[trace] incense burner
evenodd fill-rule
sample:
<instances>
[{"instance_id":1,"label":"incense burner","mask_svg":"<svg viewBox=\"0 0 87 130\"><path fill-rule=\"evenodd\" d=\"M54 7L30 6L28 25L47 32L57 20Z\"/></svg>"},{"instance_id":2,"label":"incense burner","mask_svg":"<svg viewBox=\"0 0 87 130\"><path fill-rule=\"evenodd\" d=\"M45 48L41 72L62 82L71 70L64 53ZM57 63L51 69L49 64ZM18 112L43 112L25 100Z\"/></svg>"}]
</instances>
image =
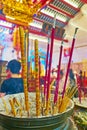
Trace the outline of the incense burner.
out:
<instances>
[{"instance_id":1,"label":"incense burner","mask_svg":"<svg viewBox=\"0 0 87 130\"><path fill-rule=\"evenodd\" d=\"M69 122L68 117L70 117L71 116L73 112L74 104L72 100L70 100L70 102L66 110L67 111L61 112L63 113L59 113L52 115L48 115L46 116L42 115L38 117L30 115L29 117L25 116L24 115L20 117L21 116L15 116L15 117L10 114L11 115L7 114L5 113L7 112L4 112L6 106L5 106L7 104L2 105L4 104L1 103L3 103L3 99L1 97L0 102L1 105L0 110L0 122L1 126L2 126L8 130L10 129L11 130L11 129L14 130L47 130L45 129L50 130L61 130L65 128L67 129L65 130L69 130L70 126L69 128ZM21 97L23 97L23 93L19 94L16 94L16 97L16 98ZM6 103L8 102L9 95L4 97L4 102L6 99ZM10 107L9 105L7 106L9 109L10 112ZM12 95L14 98L15 96L15 95ZM2 108L3 106L4 106L4 108ZM11 100L11 96L10 97ZM31 114L31 111L30 112Z\"/></svg>"}]
</instances>

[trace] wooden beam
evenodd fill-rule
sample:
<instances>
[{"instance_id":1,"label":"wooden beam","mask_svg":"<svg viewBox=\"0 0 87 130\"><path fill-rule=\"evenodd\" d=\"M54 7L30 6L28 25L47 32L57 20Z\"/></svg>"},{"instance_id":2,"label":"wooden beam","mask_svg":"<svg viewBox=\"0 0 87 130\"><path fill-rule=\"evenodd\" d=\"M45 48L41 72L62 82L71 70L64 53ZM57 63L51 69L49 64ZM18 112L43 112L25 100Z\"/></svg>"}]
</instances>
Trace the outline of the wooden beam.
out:
<instances>
[{"instance_id":1,"label":"wooden beam","mask_svg":"<svg viewBox=\"0 0 87 130\"><path fill-rule=\"evenodd\" d=\"M57 11L68 16L68 17L73 18L75 16L73 15L72 15L66 12L61 9L60 9L57 7L51 4L48 6L54 9L53 10Z\"/></svg>"}]
</instances>

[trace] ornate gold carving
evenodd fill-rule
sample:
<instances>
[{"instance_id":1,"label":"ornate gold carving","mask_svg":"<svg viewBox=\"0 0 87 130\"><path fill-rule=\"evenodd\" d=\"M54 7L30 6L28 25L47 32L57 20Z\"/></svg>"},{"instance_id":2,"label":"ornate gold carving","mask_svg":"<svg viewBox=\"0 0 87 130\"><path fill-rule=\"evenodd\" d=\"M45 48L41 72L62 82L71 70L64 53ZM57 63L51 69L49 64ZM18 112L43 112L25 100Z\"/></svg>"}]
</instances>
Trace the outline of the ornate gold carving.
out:
<instances>
[{"instance_id":1,"label":"ornate gold carving","mask_svg":"<svg viewBox=\"0 0 87 130\"><path fill-rule=\"evenodd\" d=\"M9 16L15 18L16 20L29 23L32 22L33 18L33 15L37 13L37 11L41 8L41 4L39 3L40 4L35 4L30 0L2 0L3 6L4 4L3 13L7 16Z\"/></svg>"}]
</instances>

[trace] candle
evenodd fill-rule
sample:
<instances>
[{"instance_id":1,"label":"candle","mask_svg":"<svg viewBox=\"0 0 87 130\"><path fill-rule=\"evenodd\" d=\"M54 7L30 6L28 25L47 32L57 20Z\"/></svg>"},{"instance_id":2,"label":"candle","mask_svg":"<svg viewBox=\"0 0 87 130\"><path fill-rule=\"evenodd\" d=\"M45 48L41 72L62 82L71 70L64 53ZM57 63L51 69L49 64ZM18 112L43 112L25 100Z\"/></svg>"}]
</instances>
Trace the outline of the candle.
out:
<instances>
[{"instance_id":1,"label":"candle","mask_svg":"<svg viewBox=\"0 0 87 130\"><path fill-rule=\"evenodd\" d=\"M39 81L39 61L38 48L38 40L35 40L35 79L36 93L36 116L40 116L40 91L39 84L40 86Z\"/></svg>"}]
</instances>

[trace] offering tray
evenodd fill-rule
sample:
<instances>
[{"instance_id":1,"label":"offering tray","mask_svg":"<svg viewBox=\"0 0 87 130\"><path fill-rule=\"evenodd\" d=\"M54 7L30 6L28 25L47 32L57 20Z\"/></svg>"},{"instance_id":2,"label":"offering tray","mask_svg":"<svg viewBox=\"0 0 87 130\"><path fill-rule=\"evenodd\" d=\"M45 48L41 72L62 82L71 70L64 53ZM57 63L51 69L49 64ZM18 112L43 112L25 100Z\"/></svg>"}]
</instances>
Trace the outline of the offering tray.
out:
<instances>
[{"instance_id":1,"label":"offering tray","mask_svg":"<svg viewBox=\"0 0 87 130\"><path fill-rule=\"evenodd\" d=\"M62 130L62 129L64 130L65 126L67 130L71 130L67 128L70 128L68 127L66 127L66 126L67 126L67 122L69 122L68 117L70 117L71 116L73 112L74 104L72 100L70 100L70 103L68 107L64 112L53 115L42 116L38 117L24 117L24 116L20 118L21 117L16 116L18 117L14 117L10 115L6 115L6 114L2 112L2 108L0 106L0 125L5 128L7 129L5 130ZM21 97L22 96L23 98L23 93L14 95L11 96L17 97ZM8 96L10 95L6 96L3 98L7 100L10 97ZM2 104L2 100L1 98L0 100L0 104ZM0 105L2 106L4 105ZM73 128L72 130L74 130ZM30 96L30 93L29 94Z\"/></svg>"}]
</instances>

